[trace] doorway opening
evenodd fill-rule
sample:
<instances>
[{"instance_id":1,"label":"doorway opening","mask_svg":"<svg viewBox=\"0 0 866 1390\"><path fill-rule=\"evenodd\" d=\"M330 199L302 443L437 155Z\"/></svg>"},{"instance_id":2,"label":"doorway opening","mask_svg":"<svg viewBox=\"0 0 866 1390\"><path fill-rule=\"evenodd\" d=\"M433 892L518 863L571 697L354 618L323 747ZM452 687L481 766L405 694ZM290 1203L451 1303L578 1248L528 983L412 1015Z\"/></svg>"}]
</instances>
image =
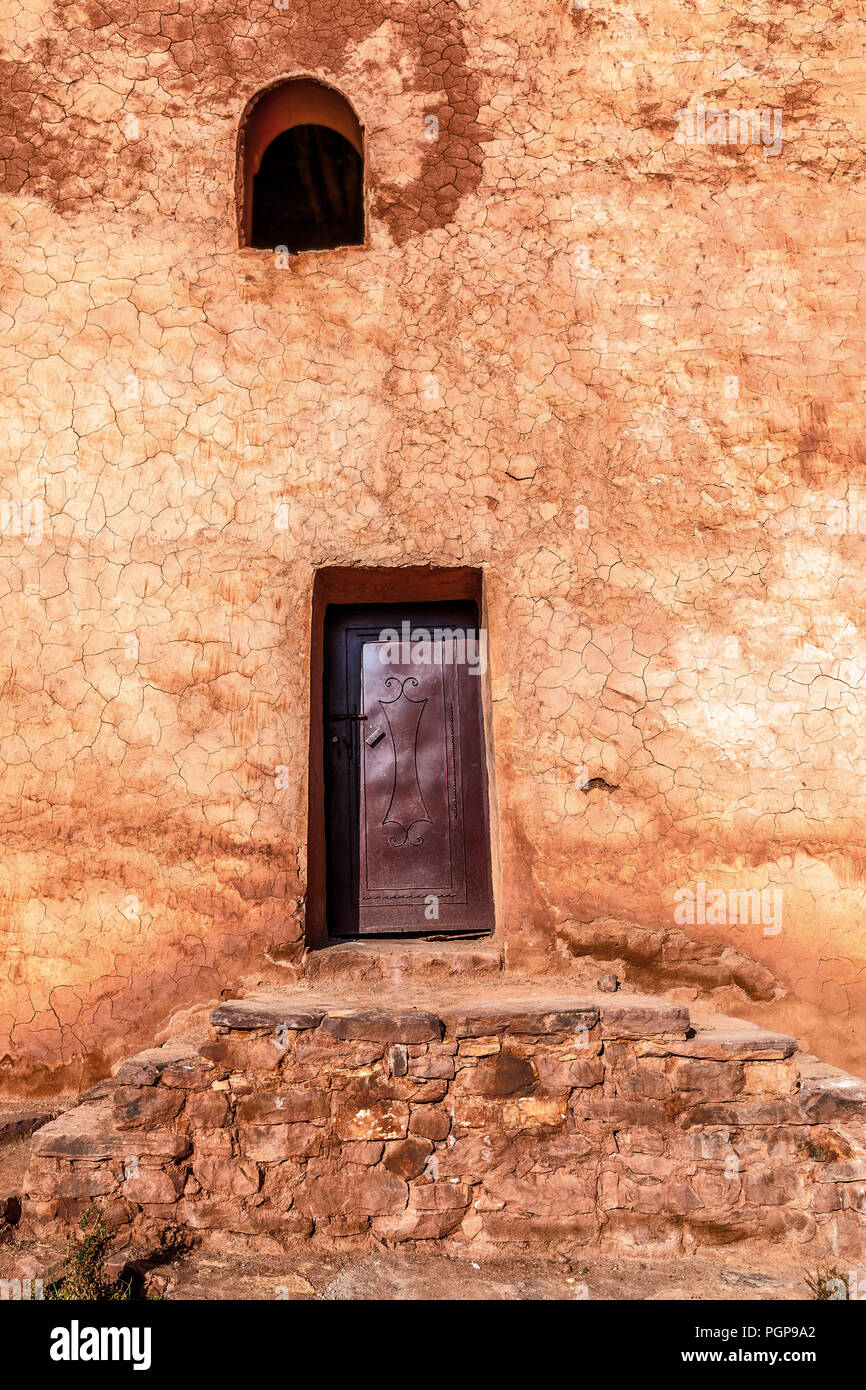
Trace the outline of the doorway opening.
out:
<instances>
[{"instance_id":1,"label":"doorway opening","mask_svg":"<svg viewBox=\"0 0 866 1390\"><path fill-rule=\"evenodd\" d=\"M486 727L487 634L480 602L466 592L480 588L480 574L472 571L392 571L350 572L341 584L336 571L318 575L314 606L314 693L311 733L307 946L345 938L489 935L494 929L493 858L491 836L489 731Z\"/></svg>"}]
</instances>

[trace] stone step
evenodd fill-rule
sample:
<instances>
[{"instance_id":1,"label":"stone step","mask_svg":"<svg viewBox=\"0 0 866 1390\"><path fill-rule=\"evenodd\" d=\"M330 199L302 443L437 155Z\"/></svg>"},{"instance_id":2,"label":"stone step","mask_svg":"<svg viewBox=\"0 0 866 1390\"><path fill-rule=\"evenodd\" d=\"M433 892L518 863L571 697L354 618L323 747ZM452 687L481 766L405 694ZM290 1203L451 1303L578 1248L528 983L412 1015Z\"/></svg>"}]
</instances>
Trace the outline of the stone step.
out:
<instances>
[{"instance_id":1,"label":"stone step","mask_svg":"<svg viewBox=\"0 0 866 1390\"><path fill-rule=\"evenodd\" d=\"M847 1119L861 1119L866 1111L866 1082L827 1064L808 1054L800 1054L798 1058L800 1082L800 1102L803 1112L818 1121L843 1121Z\"/></svg>"},{"instance_id":2,"label":"stone step","mask_svg":"<svg viewBox=\"0 0 866 1390\"><path fill-rule=\"evenodd\" d=\"M175 1160L185 1156L190 1150L190 1143L184 1136L167 1129L137 1129L133 1143L128 1133L116 1128L114 1106L108 1099L100 1103L78 1106L66 1112L34 1134L33 1153L42 1157L94 1161L128 1157L133 1151L138 1157Z\"/></svg>"},{"instance_id":3,"label":"stone step","mask_svg":"<svg viewBox=\"0 0 866 1390\"><path fill-rule=\"evenodd\" d=\"M307 953L304 963L304 978L312 987L333 984L352 987L381 986L397 991L413 986L440 985L455 981L466 982L495 977L503 970L502 948L486 939L443 941L370 939L372 940L342 942Z\"/></svg>"},{"instance_id":4,"label":"stone step","mask_svg":"<svg viewBox=\"0 0 866 1390\"><path fill-rule=\"evenodd\" d=\"M665 1051L677 1056L722 1061L728 1060L779 1061L792 1057L797 1051L797 1041L794 1037L770 1031L719 1015L710 1022L694 1026L690 1036L681 1043L667 1047Z\"/></svg>"},{"instance_id":5,"label":"stone step","mask_svg":"<svg viewBox=\"0 0 866 1390\"><path fill-rule=\"evenodd\" d=\"M438 1242L446 1253L488 1257L515 1250L609 1250L670 1256L729 1242L796 1244L804 1259L866 1260L866 1084L796 1053L795 1039L703 1011L695 1027L685 1006L655 996L573 992L540 984L520 987L484 982L442 989L339 988L262 990L215 1006L211 1040L176 1039L130 1058L83 1103L37 1131L21 1207L21 1223L42 1236L97 1201L142 1249L178 1227L211 1247L274 1251L298 1242Z\"/></svg>"},{"instance_id":6,"label":"stone step","mask_svg":"<svg viewBox=\"0 0 866 1390\"><path fill-rule=\"evenodd\" d=\"M539 1035L574 1031L601 1023L601 1036L607 1039L668 1037L680 1039L684 1047L691 1024L687 1007L646 995L558 994L535 991L511 992L471 991L448 1008L430 1009L420 999L416 1007L406 1007L385 996L365 997L355 990L350 1001L340 1004L320 994L299 989L271 990L221 1002L211 1015L211 1023L219 1029L245 1031L264 1029L306 1030L319 1028L343 1037L402 1043L430 1040L433 1036L458 1038L496 1034Z\"/></svg>"}]
</instances>

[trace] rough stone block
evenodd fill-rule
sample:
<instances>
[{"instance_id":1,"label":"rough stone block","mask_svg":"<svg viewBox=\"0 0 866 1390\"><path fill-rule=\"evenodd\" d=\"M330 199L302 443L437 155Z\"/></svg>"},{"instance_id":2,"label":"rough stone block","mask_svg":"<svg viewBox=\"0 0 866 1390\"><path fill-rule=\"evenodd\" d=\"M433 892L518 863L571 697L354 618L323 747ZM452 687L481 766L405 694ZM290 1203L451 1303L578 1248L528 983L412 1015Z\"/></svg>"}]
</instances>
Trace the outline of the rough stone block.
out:
<instances>
[{"instance_id":1,"label":"rough stone block","mask_svg":"<svg viewBox=\"0 0 866 1390\"><path fill-rule=\"evenodd\" d=\"M706 1168L699 1169L689 1180L692 1189L700 1201L707 1210L724 1211L734 1208L739 1203L742 1185L738 1170L727 1169L723 1166L713 1170Z\"/></svg>"},{"instance_id":2,"label":"rough stone block","mask_svg":"<svg viewBox=\"0 0 866 1390\"><path fill-rule=\"evenodd\" d=\"M810 1197L810 1207L814 1214L824 1214L841 1210L844 1204L843 1199L844 1188L840 1185L823 1183L813 1188Z\"/></svg>"},{"instance_id":3,"label":"rough stone block","mask_svg":"<svg viewBox=\"0 0 866 1390\"><path fill-rule=\"evenodd\" d=\"M279 1162L287 1158L312 1155L320 1152L322 1145L322 1131L319 1127L301 1123L240 1126L238 1132L244 1155L256 1162L266 1163Z\"/></svg>"},{"instance_id":4,"label":"rough stone block","mask_svg":"<svg viewBox=\"0 0 866 1390\"><path fill-rule=\"evenodd\" d=\"M177 1202L183 1190L186 1175L183 1170L172 1169L142 1169L137 1177L127 1179L121 1189L122 1196L140 1205L160 1204L165 1205Z\"/></svg>"},{"instance_id":5,"label":"rough stone block","mask_svg":"<svg viewBox=\"0 0 866 1390\"><path fill-rule=\"evenodd\" d=\"M374 1218L371 1225L377 1236L383 1241L399 1243L407 1241L426 1240L442 1240L456 1230L464 1219L464 1211L459 1209L421 1212L417 1211L407 1211L397 1216Z\"/></svg>"},{"instance_id":6,"label":"rough stone block","mask_svg":"<svg viewBox=\"0 0 866 1390\"><path fill-rule=\"evenodd\" d=\"M238 1103L238 1117L240 1122L262 1124L279 1124L301 1122L323 1123L330 1114L330 1097L327 1092L311 1089L288 1089L276 1091L260 1091L244 1096Z\"/></svg>"},{"instance_id":7,"label":"rough stone block","mask_svg":"<svg viewBox=\"0 0 866 1390\"><path fill-rule=\"evenodd\" d=\"M610 1211L602 1229L601 1235L603 1247L611 1247L624 1253L639 1255L647 1254L672 1256L677 1254L682 1246L682 1234L680 1226L665 1219L628 1210Z\"/></svg>"},{"instance_id":8,"label":"rough stone block","mask_svg":"<svg viewBox=\"0 0 866 1390\"><path fill-rule=\"evenodd\" d=\"M247 1031L266 1029L306 1030L318 1028L329 1006L311 999L306 1000L295 995L265 994L242 999L225 1000L211 1013L211 1023L215 1026L222 1026L230 1029Z\"/></svg>"},{"instance_id":9,"label":"rough stone block","mask_svg":"<svg viewBox=\"0 0 866 1390\"><path fill-rule=\"evenodd\" d=\"M389 1171L371 1171L363 1169L353 1173L347 1170L309 1179L302 1190L297 1193L295 1204L297 1209L314 1217L325 1216L387 1215L396 1214L404 1210L408 1200L407 1184Z\"/></svg>"},{"instance_id":10,"label":"rough stone block","mask_svg":"<svg viewBox=\"0 0 866 1390\"><path fill-rule=\"evenodd\" d=\"M857 1159L846 1162L828 1162L818 1169L815 1175L815 1181L821 1183L836 1183L861 1182L866 1180L866 1159Z\"/></svg>"},{"instance_id":11,"label":"rough stone block","mask_svg":"<svg viewBox=\"0 0 866 1390\"><path fill-rule=\"evenodd\" d=\"M37 1130L57 1117L60 1112L60 1107L53 1106L23 1111L0 1112L0 1145L11 1143L31 1135Z\"/></svg>"},{"instance_id":12,"label":"rough stone block","mask_svg":"<svg viewBox=\"0 0 866 1390\"><path fill-rule=\"evenodd\" d=\"M125 1156L132 1154L176 1159L184 1157L190 1150L190 1141L186 1136L164 1130L137 1131L119 1133L114 1131L112 1108L107 1102L96 1105L80 1107L70 1110L36 1132L33 1142L33 1152L45 1156L100 1159Z\"/></svg>"},{"instance_id":13,"label":"rough stone block","mask_svg":"<svg viewBox=\"0 0 866 1390\"><path fill-rule=\"evenodd\" d=\"M603 1039L647 1038L659 1035L686 1037L690 1024L688 1009L683 1006L643 996L632 996L628 1002L605 1002L601 1007L601 1032Z\"/></svg>"},{"instance_id":14,"label":"rough stone block","mask_svg":"<svg viewBox=\"0 0 866 1390\"><path fill-rule=\"evenodd\" d=\"M499 1037L480 1037L476 1038L462 1039L457 1046L458 1055L461 1060L467 1058L475 1058L493 1056L501 1052L502 1048L502 1043Z\"/></svg>"},{"instance_id":15,"label":"rough stone block","mask_svg":"<svg viewBox=\"0 0 866 1390\"><path fill-rule=\"evenodd\" d=\"M225 1093L210 1090L190 1096L185 1106L185 1116L192 1127L200 1127L221 1128L227 1124L230 1113L229 1101Z\"/></svg>"},{"instance_id":16,"label":"rough stone block","mask_svg":"<svg viewBox=\"0 0 866 1390\"><path fill-rule=\"evenodd\" d=\"M596 1206L596 1173L591 1169L579 1174L571 1174L557 1171L522 1176L490 1176L484 1180L484 1192L496 1201L504 1203L507 1211L526 1216L556 1217L593 1213Z\"/></svg>"},{"instance_id":17,"label":"rough stone block","mask_svg":"<svg viewBox=\"0 0 866 1390\"><path fill-rule=\"evenodd\" d=\"M669 1079L674 1092L695 1094L703 1101L734 1099L742 1091L745 1079L743 1065L733 1061L715 1061L703 1059L677 1059L670 1068Z\"/></svg>"},{"instance_id":18,"label":"rough stone block","mask_svg":"<svg viewBox=\"0 0 866 1390\"><path fill-rule=\"evenodd\" d=\"M387 1145L384 1161L384 1167L407 1182L419 1176L424 1170L430 1155L433 1151L433 1144L428 1140L421 1138L407 1138Z\"/></svg>"},{"instance_id":19,"label":"rough stone block","mask_svg":"<svg viewBox=\"0 0 866 1390\"><path fill-rule=\"evenodd\" d=\"M180 1061L166 1066L162 1071L159 1080L163 1087L181 1090L194 1091L203 1090L211 1085L213 1066L205 1060L197 1058L193 1061Z\"/></svg>"},{"instance_id":20,"label":"rough stone block","mask_svg":"<svg viewBox=\"0 0 866 1390\"><path fill-rule=\"evenodd\" d=\"M232 1154L232 1132L227 1126L217 1129L203 1128L193 1132L194 1150L196 1155L205 1153L212 1154Z\"/></svg>"},{"instance_id":21,"label":"rough stone block","mask_svg":"<svg viewBox=\"0 0 866 1390\"><path fill-rule=\"evenodd\" d=\"M749 1061L743 1065L744 1079L743 1091L747 1094L757 1094L771 1096L783 1096L792 1095L797 1089L799 1077L796 1063L792 1060L778 1060L774 1061Z\"/></svg>"},{"instance_id":22,"label":"rough stone block","mask_svg":"<svg viewBox=\"0 0 866 1390\"><path fill-rule=\"evenodd\" d=\"M532 1243L545 1246L560 1243L586 1245L596 1242L600 1225L595 1217L579 1214L566 1218L559 1218L535 1216L530 1217L502 1212L494 1212L483 1216L482 1226L484 1237L492 1242Z\"/></svg>"},{"instance_id":23,"label":"rough stone block","mask_svg":"<svg viewBox=\"0 0 866 1390\"><path fill-rule=\"evenodd\" d=\"M603 1059L599 1056L594 1056L570 1060L553 1057L545 1057L538 1055L535 1062L540 1084L546 1090L561 1091L573 1088L591 1088L603 1084L605 1076L605 1067Z\"/></svg>"},{"instance_id":24,"label":"rough stone block","mask_svg":"<svg viewBox=\"0 0 866 1390\"><path fill-rule=\"evenodd\" d=\"M261 1185L261 1173L256 1163L252 1159L226 1155L204 1155L194 1160L193 1171L204 1192L221 1197L233 1196L248 1197L257 1194Z\"/></svg>"},{"instance_id":25,"label":"rough stone block","mask_svg":"<svg viewBox=\"0 0 866 1390\"><path fill-rule=\"evenodd\" d=\"M81 1165L74 1169L68 1169L59 1176L56 1188L56 1195L64 1199L88 1198L98 1196L103 1196L116 1190L119 1180L116 1172L106 1163Z\"/></svg>"},{"instance_id":26,"label":"rough stone block","mask_svg":"<svg viewBox=\"0 0 866 1390\"><path fill-rule=\"evenodd\" d=\"M440 1180L412 1185L409 1190L409 1210L418 1211L437 1211L459 1209L464 1209L469 1205L472 1195L472 1188L456 1179Z\"/></svg>"},{"instance_id":27,"label":"rough stone block","mask_svg":"<svg viewBox=\"0 0 866 1390\"><path fill-rule=\"evenodd\" d=\"M789 1203L803 1192L803 1179L797 1168L760 1167L756 1165L748 1168L744 1171L742 1179L745 1199L749 1205L764 1206L773 1206Z\"/></svg>"},{"instance_id":28,"label":"rough stone block","mask_svg":"<svg viewBox=\"0 0 866 1390\"><path fill-rule=\"evenodd\" d=\"M488 1178L491 1172L510 1173L518 1162L518 1151L513 1140L502 1134L483 1134L473 1131L455 1139L454 1144L436 1151L439 1178L454 1177L473 1182Z\"/></svg>"},{"instance_id":29,"label":"rough stone block","mask_svg":"<svg viewBox=\"0 0 866 1390\"><path fill-rule=\"evenodd\" d=\"M386 1147L381 1141L348 1141L343 1143L341 1151L344 1161L370 1167L379 1163L382 1159Z\"/></svg>"},{"instance_id":30,"label":"rough stone block","mask_svg":"<svg viewBox=\"0 0 866 1390\"><path fill-rule=\"evenodd\" d=\"M116 1128L121 1130L137 1128L149 1129L167 1125L180 1113L184 1103L184 1095L165 1090L161 1087L117 1087L114 1092L114 1121Z\"/></svg>"},{"instance_id":31,"label":"rough stone block","mask_svg":"<svg viewBox=\"0 0 866 1390\"><path fill-rule=\"evenodd\" d=\"M116 1071L113 1079L115 1084L125 1086L142 1086L153 1085L157 1083L165 1068L179 1062L193 1064L198 1060L198 1054L194 1048L184 1043L169 1042L158 1048L146 1049L125 1060Z\"/></svg>"},{"instance_id":32,"label":"rough stone block","mask_svg":"<svg viewBox=\"0 0 866 1390\"><path fill-rule=\"evenodd\" d=\"M450 1131L452 1122L449 1113L440 1106L430 1105L421 1105L411 1111L408 1127L409 1133L436 1142L446 1139Z\"/></svg>"},{"instance_id":33,"label":"rough stone block","mask_svg":"<svg viewBox=\"0 0 866 1390\"><path fill-rule=\"evenodd\" d=\"M550 1034L573 1033L583 1029L592 1029L598 1024L599 1014L596 1007L566 1000L534 1001L530 1004L519 1000L505 1001L454 1007L444 1010L442 1016L446 1030L446 1036L458 1039L476 1037L494 1038L500 1035L520 1035L538 1038Z\"/></svg>"},{"instance_id":34,"label":"rough stone block","mask_svg":"<svg viewBox=\"0 0 866 1390\"><path fill-rule=\"evenodd\" d=\"M503 1122L507 1131L539 1130L562 1127L567 1114L568 1096L544 1095L528 1096L507 1101L503 1107Z\"/></svg>"},{"instance_id":35,"label":"rough stone block","mask_svg":"<svg viewBox=\"0 0 866 1390\"><path fill-rule=\"evenodd\" d=\"M700 1028L691 1038L653 1046L652 1051L657 1054L696 1059L700 1058L719 1061L780 1060L793 1056L797 1049L797 1042L793 1037L731 1021L731 1027Z\"/></svg>"},{"instance_id":36,"label":"rough stone block","mask_svg":"<svg viewBox=\"0 0 866 1390\"><path fill-rule=\"evenodd\" d=\"M410 1063L409 1074L413 1079L428 1080L446 1080L453 1079L455 1075L455 1063L453 1057L427 1055Z\"/></svg>"},{"instance_id":37,"label":"rough stone block","mask_svg":"<svg viewBox=\"0 0 866 1390\"><path fill-rule=\"evenodd\" d=\"M866 1120L866 1083L842 1073L828 1076L810 1084L805 1078L799 1096L799 1109L805 1123L822 1123L851 1120Z\"/></svg>"},{"instance_id":38,"label":"rough stone block","mask_svg":"<svg viewBox=\"0 0 866 1390\"><path fill-rule=\"evenodd\" d=\"M506 1053L477 1063L474 1067L462 1070L458 1079L460 1087L470 1095L501 1097L527 1094L535 1087L538 1078L534 1067L529 1060Z\"/></svg>"},{"instance_id":39,"label":"rough stone block","mask_svg":"<svg viewBox=\"0 0 866 1390\"><path fill-rule=\"evenodd\" d=\"M369 1216L339 1217L328 1217L318 1216L315 1221L315 1230L317 1235L323 1235L331 1239L351 1241L356 1241L370 1229L371 1220Z\"/></svg>"},{"instance_id":40,"label":"rough stone block","mask_svg":"<svg viewBox=\"0 0 866 1390\"><path fill-rule=\"evenodd\" d=\"M356 1103L359 1107L388 1101L422 1103L442 1101L448 1093L448 1081L438 1079L428 1080L407 1076L403 1078L388 1077L378 1067L372 1073L350 1076L343 1084L338 1076L330 1077L335 1089L339 1089L341 1101Z\"/></svg>"},{"instance_id":41,"label":"rough stone block","mask_svg":"<svg viewBox=\"0 0 866 1390\"><path fill-rule=\"evenodd\" d=\"M406 1137L409 1117L409 1106L403 1102L385 1101L358 1107L354 1105L343 1106L339 1109L335 1124L335 1131L341 1138L351 1140L379 1140L398 1139Z\"/></svg>"},{"instance_id":42,"label":"rough stone block","mask_svg":"<svg viewBox=\"0 0 866 1390\"><path fill-rule=\"evenodd\" d=\"M176 1219L194 1230L212 1230L257 1235L268 1228L267 1218L255 1211L248 1211L235 1199L222 1200L184 1198L177 1204ZM277 1216L272 1216L271 1220L277 1220Z\"/></svg>"},{"instance_id":43,"label":"rough stone block","mask_svg":"<svg viewBox=\"0 0 866 1390\"><path fill-rule=\"evenodd\" d=\"M338 1039L404 1044L437 1041L442 1037L442 1022L436 1015L419 1011L376 1009L345 1009L331 1011L323 1018L319 1031L331 1037Z\"/></svg>"},{"instance_id":44,"label":"rough stone block","mask_svg":"<svg viewBox=\"0 0 866 1390\"><path fill-rule=\"evenodd\" d=\"M665 1074L662 1062L653 1063L652 1059L629 1059L624 1064L617 1067L614 1072L614 1079L617 1091L622 1097L660 1101L666 1100L673 1094L674 1086L670 1078Z\"/></svg>"}]
</instances>

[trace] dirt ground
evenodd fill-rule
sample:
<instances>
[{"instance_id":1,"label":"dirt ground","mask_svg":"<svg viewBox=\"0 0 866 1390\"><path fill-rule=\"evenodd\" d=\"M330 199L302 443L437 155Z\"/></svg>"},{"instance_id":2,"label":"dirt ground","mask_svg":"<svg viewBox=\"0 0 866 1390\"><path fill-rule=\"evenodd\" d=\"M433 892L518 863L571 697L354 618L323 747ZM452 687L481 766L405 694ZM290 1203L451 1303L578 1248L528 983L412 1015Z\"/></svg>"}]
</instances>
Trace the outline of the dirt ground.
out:
<instances>
[{"instance_id":1,"label":"dirt ground","mask_svg":"<svg viewBox=\"0 0 866 1390\"><path fill-rule=\"evenodd\" d=\"M30 1138L22 1138L0 1146L0 1197L21 1192L31 1150Z\"/></svg>"},{"instance_id":2,"label":"dirt ground","mask_svg":"<svg viewBox=\"0 0 866 1390\"><path fill-rule=\"evenodd\" d=\"M571 1266L556 1261L516 1260L486 1261L482 1264L430 1254L384 1251L270 1263L200 1255L185 1258L172 1272L174 1281L167 1296L178 1299L213 1298L423 1301L474 1300L608 1300L779 1299L809 1296L798 1269L772 1274L742 1264L723 1270L714 1258L683 1261L674 1265L612 1259Z\"/></svg>"},{"instance_id":3,"label":"dirt ground","mask_svg":"<svg viewBox=\"0 0 866 1390\"><path fill-rule=\"evenodd\" d=\"M526 1300L669 1301L719 1300L766 1301L810 1298L801 1265L780 1261L778 1252L764 1262L757 1256L718 1251L671 1261L602 1257L571 1263L553 1259L489 1259L481 1263L431 1253L384 1250L337 1253L300 1252L281 1256L254 1257L194 1251L147 1273L147 1294L172 1300L372 1301L522 1301ZM0 1278L33 1277L62 1268L62 1250L31 1244L6 1244L0 1248Z\"/></svg>"}]
</instances>

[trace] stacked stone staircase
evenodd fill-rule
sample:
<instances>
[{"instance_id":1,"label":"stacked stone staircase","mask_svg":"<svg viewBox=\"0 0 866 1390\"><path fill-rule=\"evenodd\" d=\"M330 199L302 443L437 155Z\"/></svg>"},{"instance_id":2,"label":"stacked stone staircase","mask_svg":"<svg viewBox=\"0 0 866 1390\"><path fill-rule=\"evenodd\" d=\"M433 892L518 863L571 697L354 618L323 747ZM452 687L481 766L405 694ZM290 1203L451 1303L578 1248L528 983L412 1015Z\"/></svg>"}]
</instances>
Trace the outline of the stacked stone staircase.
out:
<instances>
[{"instance_id":1,"label":"stacked stone staircase","mask_svg":"<svg viewBox=\"0 0 866 1390\"><path fill-rule=\"evenodd\" d=\"M318 988L271 990L222 1002L213 1010L208 1036L179 1038L130 1058L71 1109L36 1131L22 1206L23 1232L46 1237L96 1203L136 1250L187 1239L224 1249L282 1250L299 1241L352 1244L434 1241L451 1253L477 1257L541 1247L567 1253L597 1249L666 1254L737 1242L802 1246L804 1262L826 1256L856 1262L866 1256L866 1084L797 1053L796 1040L718 1015L694 1025L686 1006L643 995L554 993L487 982L455 986L444 1006L441 988L407 1006L383 989L327 994Z\"/></svg>"}]
</instances>

